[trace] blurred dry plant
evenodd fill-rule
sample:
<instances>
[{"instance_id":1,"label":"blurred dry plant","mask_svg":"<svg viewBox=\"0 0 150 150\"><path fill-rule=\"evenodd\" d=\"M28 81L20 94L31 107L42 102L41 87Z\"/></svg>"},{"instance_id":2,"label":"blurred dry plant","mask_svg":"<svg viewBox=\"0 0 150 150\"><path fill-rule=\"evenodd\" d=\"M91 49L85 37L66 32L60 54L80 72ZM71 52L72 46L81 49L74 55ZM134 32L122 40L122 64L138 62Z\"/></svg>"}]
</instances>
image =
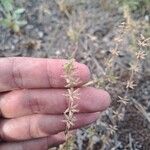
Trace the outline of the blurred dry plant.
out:
<instances>
[{"instance_id":1,"label":"blurred dry plant","mask_svg":"<svg viewBox=\"0 0 150 150\"><path fill-rule=\"evenodd\" d=\"M112 0L99 0L100 5L103 10L106 11L110 11L114 9L114 6L116 2ZM111 2L111 6L110 4Z\"/></svg>"},{"instance_id":2,"label":"blurred dry plant","mask_svg":"<svg viewBox=\"0 0 150 150\"><path fill-rule=\"evenodd\" d=\"M67 30L66 28L66 33L69 39L72 43L77 43L80 38L80 35L85 28L85 19L84 21L85 17L84 14L80 13L76 11L76 5L80 4L78 3L84 3L79 1L65 0L59 0L61 1L56 1L57 5L58 4L60 12L66 16L67 16L68 21L69 19L69 24Z\"/></svg>"},{"instance_id":3,"label":"blurred dry plant","mask_svg":"<svg viewBox=\"0 0 150 150\"><path fill-rule=\"evenodd\" d=\"M84 14L80 13L78 14L74 12L69 19L70 21L69 26L66 32L68 37L69 37L69 40L73 43L78 43L79 40L82 32L83 32L86 26L85 23L85 19L84 21L85 17Z\"/></svg>"},{"instance_id":4,"label":"blurred dry plant","mask_svg":"<svg viewBox=\"0 0 150 150\"><path fill-rule=\"evenodd\" d=\"M59 0L57 1L56 1L59 7L61 13L62 12L64 14L68 17L70 17L71 13L72 15L73 5L70 1L71 0Z\"/></svg>"},{"instance_id":5,"label":"blurred dry plant","mask_svg":"<svg viewBox=\"0 0 150 150\"><path fill-rule=\"evenodd\" d=\"M142 13L150 9L149 0L118 0L118 3L121 5L127 5L131 11L137 11L137 10L142 12Z\"/></svg>"}]
</instances>

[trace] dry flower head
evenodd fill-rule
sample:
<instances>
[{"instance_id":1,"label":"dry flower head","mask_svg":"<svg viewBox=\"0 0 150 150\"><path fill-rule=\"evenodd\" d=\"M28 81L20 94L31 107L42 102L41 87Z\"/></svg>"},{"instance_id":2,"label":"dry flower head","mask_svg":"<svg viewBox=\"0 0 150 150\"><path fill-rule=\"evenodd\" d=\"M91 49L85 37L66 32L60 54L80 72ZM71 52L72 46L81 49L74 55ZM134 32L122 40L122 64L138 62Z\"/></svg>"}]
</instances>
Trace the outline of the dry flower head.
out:
<instances>
[{"instance_id":1,"label":"dry flower head","mask_svg":"<svg viewBox=\"0 0 150 150\"><path fill-rule=\"evenodd\" d=\"M139 51L137 52L136 53L136 58L140 60L144 60L146 55L144 51Z\"/></svg>"},{"instance_id":2,"label":"dry flower head","mask_svg":"<svg viewBox=\"0 0 150 150\"><path fill-rule=\"evenodd\" d=\"M127 80L127 83L126 88L129 89L127 88L133 89L135 89L133 88L137 85L133 83L135 82L129 80L128 82Z\"/></svg>"},{"instance_id":3,"label":"dry flower head","mask_svg":"<svg viewBox=\"0 0 150 150\"><path fill-rule=\"evenodd\" d=\"M138 45L141 47L145 47L143 48L150 46L150 38L145 38L141 33L140 38L138 41Z\"/></svg>"},{"instance_id":4,"label":"dry flower head","mask_svg":"<svg viewBox=\"0 0 150 150\"><path fill-rule=\"evenodd\" d=\"M119 99L118 102L123 104L126 105L128 104L129 100L126 96L124 97L122 97L118 96Z\"/></svg>"},{"instance_id":5,"label":"dry flower head","mask_svg":"<svg viewBox=\"0 0 150 150\"><path fill-rule=\"evenodd\" d=\"M119 50L117 49L113 49L109 51L113 54L111 55L118 56L119 54Z\"/></svg>"}]
</instances>

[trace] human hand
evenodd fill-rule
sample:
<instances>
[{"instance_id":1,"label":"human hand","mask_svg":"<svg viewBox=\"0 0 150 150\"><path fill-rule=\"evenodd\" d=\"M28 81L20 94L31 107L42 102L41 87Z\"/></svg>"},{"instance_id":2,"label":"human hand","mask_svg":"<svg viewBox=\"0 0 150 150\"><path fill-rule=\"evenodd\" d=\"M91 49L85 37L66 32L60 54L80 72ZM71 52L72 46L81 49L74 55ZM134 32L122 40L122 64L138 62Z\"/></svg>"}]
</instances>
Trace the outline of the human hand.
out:
<instances>
[{"instance_id":1,"label":"human hand","mask_svg":"<svg viewBox=\"0 0 150 150\"><path fill-rule=\"evenodd\" d=\"M66 97L64 95L67 91L65 87L66 83L62 76L64 74L63 67L67 60L50 59L30 58L21 58L0 58L0 124L0 138L3 142L0 143L0 150L34 150L32 149L41 150L46 150L50 147L54 146L64 142L65 138L63 132L65 129L65 125L62 120L64 120L63 113L67 107ZM89 70L84 64L75 63L75 67L77 68L77 75L81 82L77 85L80 89L79 90L79 94L78 107L79 111L76 115L77 120L74 125L71 129L79 128L89 124L95 121L99 117L99 113L106 109L110 103L110 97L108 93L104 91L89 87L80 87L89 80L90 76Z\"/></svg>"}]
</instances>

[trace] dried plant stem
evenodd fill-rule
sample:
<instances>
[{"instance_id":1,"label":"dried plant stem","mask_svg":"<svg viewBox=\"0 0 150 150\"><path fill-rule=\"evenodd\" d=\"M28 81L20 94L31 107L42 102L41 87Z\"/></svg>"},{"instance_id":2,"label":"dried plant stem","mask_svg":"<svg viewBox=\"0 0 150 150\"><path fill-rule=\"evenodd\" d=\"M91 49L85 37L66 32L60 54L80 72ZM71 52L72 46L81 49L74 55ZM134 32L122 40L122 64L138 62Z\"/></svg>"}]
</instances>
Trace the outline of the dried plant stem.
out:
<instances>
[{"instance_id":1,"label":"dried plant stem","mask_svg":"<svg viewBox=\"0 0 150 150\"><path fill-rule=\"evenodd\" d=\"M135 105L135 106L140 112L147 120L150 124L150 117L146 111L140 103L133 98L132 97L132 101Z\"/></svg>"},{"instance_id":2,"label":"dried plant stem","mask_svg":"<svg viewBox=\"0 0 150 150\"><path fill-rule=\"evenodd\" d=\"M65 133L64 131L66 138L66 143L59 149L69 149L71 143L70 142L70 138L69 131L71 127L73 127L76 120L75 113L77 113L79 111L77 107L78 107L77 101L79 98L79 89L73 88L79 83L79 79L76 76L76 69L74 65L75 64L75 60L73 59L71 59L67 61L67 62L64 66L64 74L63 78L65 79L66 83L67 93L65 95L67 102L68 105L67 106L66 110L64 112L64 118L63 122L64 122L66 126Z\"/></svg>"},{"instance_id":3,"label":"dried plant stem","mask_svg":"<svg viewBox=\"0 0 150 150\"><path fill-rule=\"evenodd\" d=\"M65 118L64 122L66 123L66 127L65 134L66 136L68 132L72 125L73 127L74 125L74 121L75 123L76 119L74 115L77 111L78 112L77 106L78 106L76 103L76 99L78 99L78 90L75 90L72 86L69 90L68 88L68 93L66 95L67 99L68 98L67 100L68 106L64 113Z\"/></svg>"},{"instance_id":4,"label":"dried plant stem","mask_svg":"<svg viewBox=\"0 0 150 150\"><path fill-rule=\"evenodd\" d=\"M68 106L64 113L65 120L63 121L66 123L66 127L65 134L66 136L68 132L72 125L73 127L74 125L74 121L75 123L76 119L74 115L74 114L78 112L76 101L79 97L78 89L73 88L79 83L79 79L76 76L74 64L74 59L72 59L68 61L64 66L64 80L65 78L67 85L66 83L67 90L67 94L65 94L67 101Z\"/></svg>"}]
</instances>

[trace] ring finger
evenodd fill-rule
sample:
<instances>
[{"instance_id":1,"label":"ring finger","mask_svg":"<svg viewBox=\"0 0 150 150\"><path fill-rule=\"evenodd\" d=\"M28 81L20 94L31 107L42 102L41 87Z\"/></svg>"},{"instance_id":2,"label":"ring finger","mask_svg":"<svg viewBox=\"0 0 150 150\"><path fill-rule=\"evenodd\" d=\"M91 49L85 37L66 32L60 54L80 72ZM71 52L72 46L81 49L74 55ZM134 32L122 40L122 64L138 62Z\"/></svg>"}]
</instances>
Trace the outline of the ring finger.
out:
<instances>
[{"instance_id":1,"label":"ring finger","mask_svg":"<svg viewBox=\"0 0 150 150\"><path fill-rule=\"evenodd\" d=\"M46 137L50 135L56 134L65 130L65 124L63 121L64 118L63 115L41 115L37 114L35 115L25 116L20 118L12 119L7 119L1 120L0 125L0 138L6 141L20 141L38 138ZM84 113L80 114L77 114L75 115L76 119L75 125L70 129L73 129L80 128L91 123L96 120L99 116L99 113Z\"/></svg>"},{"instance_id":2,"label":"ring finger","mask_svg":"<svg viewBox=\"0 0 150 150\"><path fill-rule=\"evenodd\" d=\"M32 149L41 150L48 150L48 148L56 146L63 143L65 141L65 137L63 133L58 133L58 134L50 136L45 138L41 138L33 140L20 142L16 142L4 143L0 145L0 150L34 150Z\"/></svg>"}]
</instances>

